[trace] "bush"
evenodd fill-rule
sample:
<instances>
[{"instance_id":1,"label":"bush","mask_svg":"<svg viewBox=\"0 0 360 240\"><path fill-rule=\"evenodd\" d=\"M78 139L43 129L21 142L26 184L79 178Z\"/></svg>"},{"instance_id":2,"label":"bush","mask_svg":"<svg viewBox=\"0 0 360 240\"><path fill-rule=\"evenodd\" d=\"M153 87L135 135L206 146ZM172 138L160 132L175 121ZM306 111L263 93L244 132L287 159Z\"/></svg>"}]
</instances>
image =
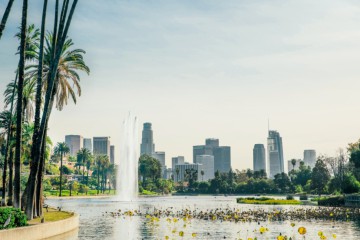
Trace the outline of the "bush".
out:
<instances>
[{"instance_id":1,"label":"bush","mask_svg":"<svg viewBox=\"0 0 360 240\"><path fill-rule=\"evenodd\" d=\"M340 196L336 196L338 197L332 197L319 199L318 201L318 205L321 206L328 206L335 207L344 206L345 204L345 202L344 197Z\"/></svg>"},{"instance_id":2,"label":"bush","mask_svg":"<svg viewBox=\"0 0 360 240\"><path fill-rule=\"evenodd\" d=\"M25 214L20 211L20 209L14 208L0 208L0 230L3 229L7 229L19 227L28 225L27 224L27 219ZM5 222L9 219L10 216L10 221L8 225L5 228L4 226Z\"/></svg>"},{"instance_id":3,"label":"bush","mask_svg":"<svg viewBox=\"0 0 360 240\"><path fill-rule=\"evenodd\" d=\"M286 200L294 200L294 199L293 195L287 195L286 198Z\"/></svg>"},{"instance_id":4,"label":"bush","mask_svg":"<svg viewBox=\"0 0 360 240\"><path fill-rule=\"evenodd\" d=\"M308 200L308 196L305 194L301 194L300 196L300 200L303 201L304 201Z\"/></svg>"}]
</instances>

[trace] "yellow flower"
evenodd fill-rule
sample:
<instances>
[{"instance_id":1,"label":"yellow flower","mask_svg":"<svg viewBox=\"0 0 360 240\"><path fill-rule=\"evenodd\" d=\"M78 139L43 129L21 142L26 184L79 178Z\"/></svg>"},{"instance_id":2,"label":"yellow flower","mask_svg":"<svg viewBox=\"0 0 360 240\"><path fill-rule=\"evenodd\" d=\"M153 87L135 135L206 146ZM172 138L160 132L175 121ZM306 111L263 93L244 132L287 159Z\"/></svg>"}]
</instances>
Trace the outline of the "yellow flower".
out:
<instances>
[{"instance_id":1,"label":"yellow flower","mask_svg":"<svg viewBox=\"0 0 360 240\"><path fill-rule=\"evenodd\" d=\"M168 240L169 238L169 236L165 236L165 239Z\"/></svg>"},{"instance_id":2,"label":"yellow flower","mask_svg":"<svg viewBox=\"0 0 360 240\"><path fill-rule=\"evenodd\" d=\"M180 231L179 234L179 236L183 237L184 236L184 232L182 231Z\"/></svg>"},{"instance_id":3,"label":"yellow flower","mask_svg":"<svg viewBox=\"0 0 360 240\"><path fill-rule=\"evenodd\" d=\"M298 232L300 233L298 234L305 235L306 233L306 228L304 227L299 227Z\"/></svg>"},{"instance_id":4,"label":"yellow flower","mask_svg":"<svg viewBox=\"0 0 360 240\"><path fill-rule=\"evenodd\" d=\"M175 232L176 234L176 229L172 230L173 235Z\"/></svg>"},{"instance_id":5,"label":"yellow flower","mask_svg":"<svg viewBox=\"0 0 360 240\"><path fill-rule=\"evenodd\" d=\"M319 231L318 234L318 236L321 236L319 237L323 236L323 232L321 231Z\"/></svg>"},{"instance_id":6,"label":"yellow flower","mask_svg":"<svg viewBox=\"0 0 360 240\"><path fill-rule=\"evenodd\" d=\"M332 234L332 236L335 240L336 238L336 234Z\"/></svg>"},{"instance_id":7,"label":"yellow flower","mask_svg":"<svg viewBox=\"0 0 360 240\"><path fill-rule=\"evenodd\" d=\"M173 220L174 223L178 221L177 217L176 219L175 217Z\"/></svg>"},{"instance_id":8,"label":"yellow flower","mask_svg":"<svg viewBox=\"0 0 360 240\"><path fill-rule=\"evenodd\" d=\"M325 235L322 235L321 234L320 239L325 240L327 239Z\"/></svg>"},{"instance_id":9,"label":"yellow flower","mask_svg":"<svg viewBox=\"0 0 360 240\"><path fill-rule=\"evenodd\" d=\"M295 225L295 223L291 223L291 226L294 227Z\"/></svg>"},{"instance_id":10,"label":"yellow flower","mask_svg":"<svg viewBox=\"0 0 360 240\"><path fill-rule=\"evenodd\" d=\"M262 234L266 232L266 228L262 227L259 229L260 234Z\"/></svg>"},{"instance_id":11,"label":"yellow flower","mask_svg":"<svg viewBox=\"0 0 360 240\"><path fill-rule=\"evenodd\" d=\"M248 238L248 240L253 240L253 238Z\"/></svg>"},{"instance_id":12,"label":"yellow flower","mask_svg":"<svg viewBox=\"0 0 360 240\"><path fill-rule=\"evenodd\" d=\"M192 237L196 237L198 235L196 233L192 233Z\"/></svg>"},{"instance_id":13,"label":"yellow flower","mask_svg":"<svg viewBox=\"0 0 360 240\"><path fill-rule=\"evenodd\" d=\"M277 240L285 240L285 237L281 235L280 234L277 238Z\"/></svg>"}]
</instances>

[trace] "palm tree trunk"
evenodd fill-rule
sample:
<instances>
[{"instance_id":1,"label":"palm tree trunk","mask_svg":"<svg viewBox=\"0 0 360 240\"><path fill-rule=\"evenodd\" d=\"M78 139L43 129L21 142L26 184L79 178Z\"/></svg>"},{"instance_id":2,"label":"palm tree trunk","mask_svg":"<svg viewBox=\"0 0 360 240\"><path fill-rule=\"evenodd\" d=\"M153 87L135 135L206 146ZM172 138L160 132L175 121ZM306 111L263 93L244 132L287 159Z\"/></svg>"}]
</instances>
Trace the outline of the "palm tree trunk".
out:
<instances>
[{"instance_id":1,"label":"palm tree trunk","mask_svg":"<svg viewBox=\"0 0 360 240\"><path fill-rule=\"evenodd\" d=\"M9 164L9 177L8 194L8 199L7 204L8 206L12 206L13 204L13 168L14 164L13 157L13 151L14 150L10 149Z\"/></svg>"},{"instance_id":2,"label":"palm tree trunk","mask_svg":"<svg viewBox=\"0 0 360 240\"><path fill-rule=\"evenodd\" d=\"M14 191L14 207L21 208L20 190L20 179L21 157L21 152L22 130L22 110L23 88L24 82L25 60L26 34L27 22L27 18L28 0L23 0L22 18L21 31L20 57L19 71L18 92L17 110L16 127L16 135L15 158L15 168Z\"/></svg>"},{"instance_id":3,"label":"palm tree trunk","mask_svg":"<svg viewBox=\"0 0 360 240\"><path fill-rule=\"evenodd\" d=\"M42 185L43 182L45 166L45 157L46 143L46 139L43 139L43 144L41 152L41 160L39 165L39 169L37 177L36 192L36 213L38 217L42 216L43 214L43 183ZM47 132L46 130L45 137L46 138L47 136Z\"/></svg>"},{"instance_id":4,"label":"palm tree trunk","mask_svg":"<svg viewBox=\"0 0 360 240\"><path fill-rule=\"evenodd\" d=\"M85 169L85 165L84 156L83 158L83 162L82 166L83 164L82 168L83 167L82 171L83 169L82 178L82 180L84 184L84 179L85 171L84 173Z\"/></svg>"},{"instance_id":5,"label":"palm tree trunk","mask_svg":"<svg viewBox=\"0 0 360 240\"><path fill-rule=\"evenodd\" d=\"M8 4L6 8L0 24L0 39L1 39L3 31L5 28L7 20L10 14L11 9L14 2L14 0L9 0Z\"/></svg>"},{"instance_id":6,"label":"palm tree trunk","mask_svg":"<svg viewBox=\"0 0 360 240\"><path fill-rule=\"evenodd\" d=\"M97 186L98 184L97 189L97 194L99 194L100 182L100 169L98 165L98 167L97 171L98 169L97 173L98 177L97 175L98 180L97 178L98 182L97 180L98 183Z\"/></svg>"},{"instance_id":7,"label":"palm tree trunk","mask_svg":"<svg viewBox=\"0 0 360 240\"><path fill-rule=\"evenodd\" d=\"M89 174L89 169L87 167L87 173L86 186L88 186Z\"/></svg>"},{"instance_id":8,"label":"palm tree trunk","mask_svg":"<svg viewBox=\"0 0 360 240\"><path fill-rule=\"evenodd\" d=\"M61 198L62 194L62 172L63 168L62 170L63 166L63 153L61 153L61 157L60 162L61 160L60 169L60 193L59 195Z\"/></svg>"}]
</instances>

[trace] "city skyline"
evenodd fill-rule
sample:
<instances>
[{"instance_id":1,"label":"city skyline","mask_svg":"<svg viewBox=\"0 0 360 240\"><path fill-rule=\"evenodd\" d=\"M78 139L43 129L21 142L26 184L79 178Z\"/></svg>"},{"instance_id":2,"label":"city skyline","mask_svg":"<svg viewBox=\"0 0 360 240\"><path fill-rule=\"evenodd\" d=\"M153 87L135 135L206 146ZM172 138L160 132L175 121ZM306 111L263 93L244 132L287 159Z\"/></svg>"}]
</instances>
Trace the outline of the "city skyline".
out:
<instances>
[{"instance_id":1,"label":"city skyline","mask_svg":"<svg viewBox=\"0 0 360 240\"><path fill-rule=\"evenodd\" d=\"M360 3L352 1L270 1L209 1L196 4L191 1L172 2L167 1L149 2L140 0L135 4L125 1L112 1L110 5L95 1L80 2L79 13L75 15L69 35L73 40L76 47L86 50L85 59L91 69L91 75L82 80L82 95L77 101L77 105L69 104L61 112L54 110L49 123L49 134L53 142L62 142L65 133L81 133L85 136L111 136L114 144L120 146L121 138L121 123L130 109L141 120L151 121L157 128L156 146L166 151L167 163L172 156L183 155L187 161L193 156L191 147L206 138L213 137L221 139L223 144L232 147L232 167L237 168L251 168L253 143L266 144L267 118L271 119L271 127L280 131L284 140L284 159L302 158L304 149L316 149L318 154L334 155L339 147L345 148L347 144L358 139L360 115L360 107L357 103L357 90L360 86L358 64L360 57L357 53L360 49L357 17L360 11ZM15 12L10 18L0 46L1 90L13 78L18 59L16 52L19 43L13 39L19 23ZM31 21L39 26L41 2L30 5L29 16L38 16ZM14 9L20 9L20 2L14 2ZM103 28L105 22L109 29L118 29L110 32ZM0 2L0 8L3 9L5 2ZM105 17L98 12L107 12Z\"/></svg>"}]
</instances>

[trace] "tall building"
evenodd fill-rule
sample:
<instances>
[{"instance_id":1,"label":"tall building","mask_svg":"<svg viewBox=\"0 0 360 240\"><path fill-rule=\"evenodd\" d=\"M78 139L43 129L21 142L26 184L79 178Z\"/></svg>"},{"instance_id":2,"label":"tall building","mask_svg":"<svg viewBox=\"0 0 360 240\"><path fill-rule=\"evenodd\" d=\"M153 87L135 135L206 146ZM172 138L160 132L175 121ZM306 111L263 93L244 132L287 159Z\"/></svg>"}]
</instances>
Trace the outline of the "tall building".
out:
<instances>
[{"instance_id":1,"label":"tall building","mask_svg":"<svg viewBox=\"0 0 360 240\"><path fill-rule=\"evenodd\" d=\"M166 169L165 156L165 152L156 152L152 154L152 157L156 159L160 162L161 166L161 176L163 179L165 175L165 171L167 168Z\"/></svg>"},{"instance_id":2,"label":"tall building","mask_svg":"<svg viewBox=\"0 0 360 240\"><path fill-rule=\"evenodd\" d=\"M214 163L214 169L216 173L216 171L223 172L229 172L231 169L231 148L228 146L221 146L213 149Z\"/></svg>"},{"instance_id":3,"label":"tall building","mask_svg":"<svg viewBox=\"0 0 360 240\"><path fill-rule=\"evenodd\" d=\"M79 135L66 135L65 138L65 142L69 148L70 150L69 155L72 156L76 156L78 152L82 147L83 149L83 137Z\"/></svg>"},{"instance_id":4,"label":"tall building","mask_svg":"<svg viewBox=\"0 0 360 240\"><path fill-rule=\"evenodd\" d=\"M114 145L110 145L110 162L111 164L115 164L115 146Z\"/></svg>"},{"instance_id":5,"label":"tall building","mask_svg":"<svg viewBox=\"0 0 360 240\"><path fill-rule=\"evenodd\" d=\"M153 139L152 123L144 123L143 126L141 147L141 155L146 154L150 156L155 152L155 145Z\"/></svg>"},{"instance_id":6,"label":"tall building","mask_svg":"<svg viewBox=\"0 0 360 240\"><path fill-rule=\"evenodd\" d=\"M269 130L268 135L269 133L267 140L268 154L269 178L273 178L276 174L284 172L284 165L283 150L282 139L278 131Z\"/></svg>"},{"instance_id":7,"label":"tall building","mask_svg":"<svg viewBox=\"0 0 360 240\"><path fill-rule=\"evenodd\" d=\"M258 171L262 170L266 171L266 161L265 152L265 148L263 144L255 144L253 150L253 169L254 171Z\"/></svg>"},{"instance_id":8,"label":"tall building","mask_svg":"<svg viewBox=\"0 0 360 240\"><path fill-rule=\"evenodd\" d=\"M196 171L196 175L195 173L197 179L195 180L200 180L201 178L201 169L202 165L197 163L191 163L193 164L187 163L183 163L185 164L178 164L174 167L179 170L177 171L179 172L175 172L174 177L174 181L177 182L182 181L186 181L185 172L186 174L186 169L192 169L192 171Z\"/></svg>"},{"instance_id":9,"label":"tall building","mask_svg":"<svg viewBox=\"0 0 360 240\"><path fill-rule=\"evenodd\" d=\"M300 166L301 160L302 159L294 159L297 161L293 162L296 164L294 165L292 164L292 160L288 160L288 173L292 171L293 170L298 170Z\"/></svg>"},{"instance_id":10,"label":"tall building","mask_svg":"<svg viewBox=\"0 0 360 240\"><path fill-rule=\"evenodd\" d=\"M184 156L180 156L176 157L173 157L172 160L172 166L171 166L173 171L175 171L175 165L178 164L184 164L185 162Z\"/></svg>"},{"instance_id":11,"label":"tall building","mask_svg":"<svg viewBox=\"0 0 360 240\"><path fill-rule=\"evenodd\" d=\"M83 141L83 147L87 149L91 152L92 152L92 139L90 138L84 138Z\"/></svg>"},{"instance_id":12,"label":"tall building","mask_svg":"<svg viewBox=\"0 0 360 240\"><path fill-rule=\"evenodd\" d=\"M96 155L106 155L110 157L110 137L93 137L93 154Z\"/></svg>"},{"instance_id":13,"label":"tall building","mask_svg":"<svg viewBox=\"0 0 360 240\"><path fill-rule=\"evenodd\" d=\"M202 164L201 169L202 172L203 170L204 175L201 174L201 178L199 180L203 181L207 181L214 178L214 172L215 174L214 165L214 156L210 155L199 155L197 156L196 157L196 163Z\"/></svg>"},{"instance_id":14,"label":"tall building","mask_svg":"<svg viewBox=\"0 0 360 240\"><path fill-rule=\"evenodd\" d=\"M213 147L205 145L196 145L198 146L193 146L193 162L196 163L196 156L201 155L213 155Z\"/></svg>"},{"instance_id":15,"label":"tall building","mask_svg":"<svg viewBox=\"0 0 360 240\"><path fill-rule=\"evenodd\" d=\"M210 155L214 156L214 169L216 173L216 171L225 172L229 172L231 168L231 148L226 146L219 146L219 139L211 138L209 138L205 140L206 145L201 145L193 146L193 163L197 163L196 157L200 155Z\"/></svg>"},{"instance_id":16,"label":"tall building","mask_svg":"<svg viewBox=\"0 0 360 240\"><path fill-rule=\"evenodd\" d=\"M304 160L303 160L305 165L307 166L311 166L309 167L314 168L316 163L316 151L314 150L304 150Z\"/></svg>"}]
</instances>

